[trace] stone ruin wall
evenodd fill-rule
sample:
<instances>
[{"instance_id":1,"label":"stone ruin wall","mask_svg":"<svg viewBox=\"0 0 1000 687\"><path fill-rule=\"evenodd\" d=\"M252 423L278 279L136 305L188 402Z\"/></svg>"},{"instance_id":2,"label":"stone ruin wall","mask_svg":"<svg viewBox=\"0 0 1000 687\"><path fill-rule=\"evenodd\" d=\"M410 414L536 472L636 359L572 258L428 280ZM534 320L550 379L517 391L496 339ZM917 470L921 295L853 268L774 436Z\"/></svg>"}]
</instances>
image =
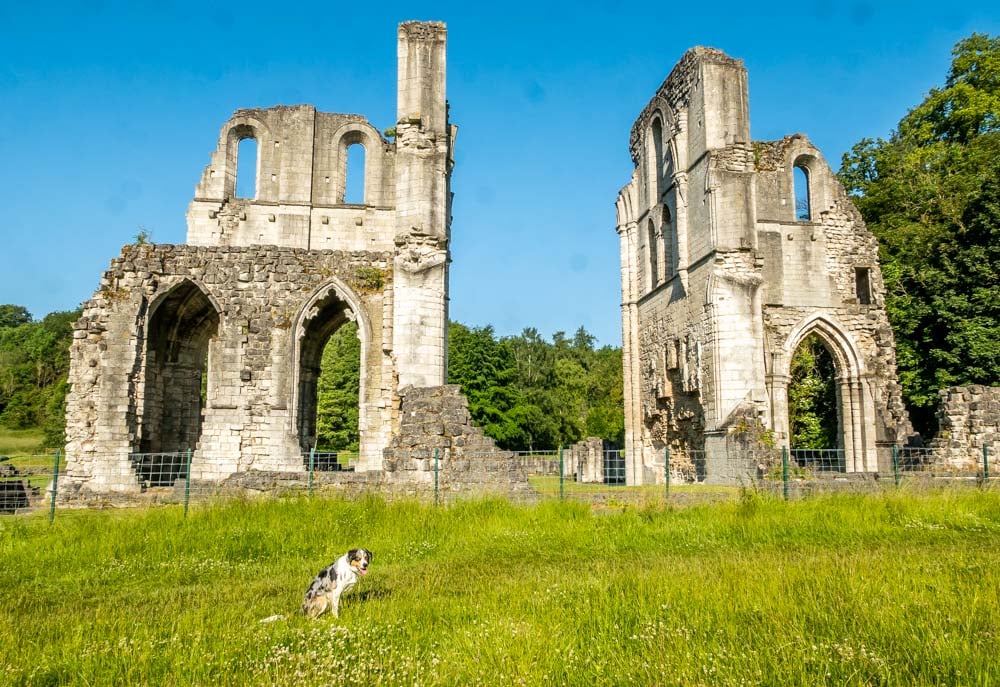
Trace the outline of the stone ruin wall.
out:
<instances>
[{"instance_id":1,"label":"stone ruin wall","mask_svg":"<svg viewBox=\"0 0 1000 687\"><path fill-rule=\"evenodd\" d=\"M411 421L401 422L400 408L431 395L442 407L424 403L414 417L437 413L438 421L420 420L440 433L419 435L432 446L449 441L446 472L454 481L490 482L455 456L478 447L492 476L509 457L467 428L458 431L463 411L455 390L445 390L451 191L455 128L449 121L445 91L445 25L405 21L398 29L397 119L389 141L361 115L322 113L307 105L238 110L224 125L187 211L188 246L125 246L75 325L67 406L67 494L134 494L175 486L186 471L178 455L192 450L190 481L230 485L301 480L306 468L304 455L314 443L316 391L322 350L329 337L347 321L357 321L361 346L358 473L336 477L352 484L425 483L427 465L399 460L399 445L384 455L392 440L413 436ZM346 203L348 149L357 144L365 149L363 202ZM257 172L252 197L237 197L237 165L253 163ZM240 141L256 140L256 160L241 160ZM510 473L508 484L524 481Z\"/></svg>"},{"instance_id":2,"label":"stone ruin wall","mask_svg":"<svg viewBox=\"0 0 1000 687\"><path fill-rule=\"evenodd\" d=\"M221 129L217 146L199 181L187 213L188 245L278 245L305 249L370 250L391 250L396 233L396 145L387 139L361 115L318 112L311 104L237 110ZM236 197L237 154L241 140L252 137L257 143L257 180L254 198ZM365 151L363 203L346 204L348 149L353 145L361 145Z\"/></svg>"},{"instance_id":3,"label":"stone ruin wall","mask_svg":"<svg viewBox=\"0 0 1000 687\"><path fill-rule=\"evenodd\" d=\"M878 259L878 242L818 150L799 134L776 141L755 143L758 196L758 244L763 266L763 315L769 349L788 359L797 343L800 324L820 312L846 334L856 346L871 389L877 444L906 443L914 434L898 383L894 335L885 308L885 287ZM789 182L794 161L804 159L808 162L812 216L809 221L795 220L780 200L795 196ZM855 269L867 270L868 298L861 297ZM789 440L779 432L775 438L780 442Z\"/></svg>"},{"instance_id":4,"label":"stone ruin wall","mask_svg":"<svg viewBox=\"0 0 1000 687\"><path fill-rule=\"evenodd\" d=\"M884 287L877 257L877 243L818 150L801 134L766 143L750 140L746 72L741 62L711 48L695 48L685 54L637 119L629 140L635 171L618 198L618 231L621 241L627 450L632 458L630 483L657 479L663 448L669 445L672 456L703 449L725 453L728 433L749 423L771 433L771 441L787 446L787 389L792 353L804 336L817 333L834 355L840 385L842 438L853 470L875 470L876 444L904 442L912 433L897 380L894 339L884 308ZM808 174L809 219L798 220L792 171L799 166ZM686 465L687 473L701 475L706 466Z\"/></svg>"},{"instance_id":5,"label":"stone ruin wall","mask_svg":"<svg viewBox=\"0 0 1000 687\"><path fill-rule=\"evenodd\" d=\"M498 449L493 439L473 424L468 408L468 402L457 384L430 388L407 388L402 391L399 427L384 455L385 479L392 484L417 482L432 488L437 453L438 488L444 499L498 493L523 499L532 498L523 460L511 452Z\"/></svg>"},{"instance_id":6,"label":"stone ruin wall","mask_svg":"<svg viewBox=\"0 0 1000 687\"><path fill-rule=\"evenodd\" d=\"M388 443L388 433L393 424L394 371L390 355L392 348L391 320L383 324L392 301L392 255L387 253L350 253L269 247L142 246L127 246L102 279L101 286L76 323L71 354L72 384L67 400L67 450L71 480L87 483L103 474L123 476L129 472L127 463L108 469L108 460L127 461L128 454L163 448L143 445L143 438L156 442L155 429L143 426L152 392L146 382L151 362L141 341L146 337L147 314L161 298L185 282L195 284L217 310L219 324L208 351L207 401L202 412L200 440L176 450L194 449L193 476L209 478L249 469L302 469L294 403L297 374L290 364L296 353L296 329L305 325L311 304L326 293L342 303L358 321L364 348L361 434L372 447ZM360 457L364 467L378 467L381 461L377 452ZM93 484L95 490L113 486Z\"/></svg>"},{"instance_id":7,"label":"stone ruin wall","mask_svg":"<svg viewBox=\"0 0 1000 687\"><path fill-rule=\"evenodd\" d=\"M690 450L703 450L706 407L714 401L713 381L706 377L707 366L706 355L712 332L711 322L703 306L708 281L700 279L696 268L690 278L689 298L657 299L640 305L640 316L645 324L640 332L639 358L642 375L640 391L643 423L654 451L654 462L666 446L677 459L677 469L694 476L695 467L688 457Z\"/></svg>"},{"instance_id":8,"label":"stone ruin wall","mask_svg":"<svg viewBox=\"0 0 1000 687\"><path fill-rule=\"evenodd\" d=\"M938 433L929 445L935 460L958 468L981 468L983 446L987 447L991 475L1000 473L1000 387L977 385L940 389L940 403L937 411Z\"/></svg>"}]
</instances>

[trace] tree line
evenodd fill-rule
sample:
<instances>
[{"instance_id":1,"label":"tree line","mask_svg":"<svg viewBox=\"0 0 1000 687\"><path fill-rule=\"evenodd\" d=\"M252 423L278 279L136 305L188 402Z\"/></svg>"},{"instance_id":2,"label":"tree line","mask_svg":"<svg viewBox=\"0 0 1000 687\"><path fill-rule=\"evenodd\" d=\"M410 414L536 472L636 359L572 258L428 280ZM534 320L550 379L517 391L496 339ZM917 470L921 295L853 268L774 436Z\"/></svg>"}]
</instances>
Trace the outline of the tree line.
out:
<instances>
[{"instance_id":1,"label":"tree line","mask_svg":"<svg viewBox=\"0 0 1000 687\"><path fill-rule=\"evenodd\" d=\"M620 443L624 440L621 349L608 346L595 348L595 338L581 326L572 337L558 331L548 341L531 327L516 336L498 337L492 327L471 327L454 322L449 324L447 383L460 385L467 398L472 420L502 447L511 450L550 449L575 442L592 435ZM317 446L329 450L356 450L358 445L358 391L360 380L360 346L355 323L347 323L336 332L325 347L318 384Z\"/></svg>"},{"instance_id":2,"label":"tree line","mask_svg":"<svg viewBox=\"0 0 1000 687\"><path fill-rule=\"evenodd\" d=\"M63 444L65 416L65 399L69 366L69 347L72 340L72 323L80 316L80 311L55 312L46 316L40 321L34 321L28 310L22 306L8 304L0 306L0 426L12 429L38 428L43 431L45 446L59 446Z\"/></svg>"}]
</instances>

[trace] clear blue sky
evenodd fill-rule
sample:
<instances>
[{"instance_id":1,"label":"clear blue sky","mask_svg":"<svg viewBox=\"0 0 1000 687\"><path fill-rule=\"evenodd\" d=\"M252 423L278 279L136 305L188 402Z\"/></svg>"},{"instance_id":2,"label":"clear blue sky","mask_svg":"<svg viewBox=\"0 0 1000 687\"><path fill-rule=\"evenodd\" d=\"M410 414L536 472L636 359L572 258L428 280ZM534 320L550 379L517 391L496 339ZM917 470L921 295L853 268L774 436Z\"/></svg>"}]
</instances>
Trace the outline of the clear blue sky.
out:
<instances>
[{"instance_id":1,"label":"clear blue sky","mask_svg":"<svg viewBox=\"0 0 1000 687\"><path fill-rule=\"evenodd\" d=\"M614 229L616 193L629 178L628 129L683 51L694 45L714 46L744 60L749 71L752 136L763 141L799 131L811 137L836 169L842 153L863 137L887 136L903 114L945 78L953 43L974 31L1000 34L1000 4L984 2L934 3L911 2L679 3L335 3L264 3L108 2L65 3L0 3L0 237L0 303L24 304L38 318L53 310L72 309L91 296L110 260L145 226L160 243L183 243L186 207L223 124L236 108L309 103L324 111L364 114L381 130L394 124L396 24L408 19L443 20L449 25L448 93L453 121L460 126L456 153L451 316L468 325L493 324L499 334L513 334L531 325L547 336L583 325L604 344L620 345L618 245Z\"/></svg>"}]
</instances>

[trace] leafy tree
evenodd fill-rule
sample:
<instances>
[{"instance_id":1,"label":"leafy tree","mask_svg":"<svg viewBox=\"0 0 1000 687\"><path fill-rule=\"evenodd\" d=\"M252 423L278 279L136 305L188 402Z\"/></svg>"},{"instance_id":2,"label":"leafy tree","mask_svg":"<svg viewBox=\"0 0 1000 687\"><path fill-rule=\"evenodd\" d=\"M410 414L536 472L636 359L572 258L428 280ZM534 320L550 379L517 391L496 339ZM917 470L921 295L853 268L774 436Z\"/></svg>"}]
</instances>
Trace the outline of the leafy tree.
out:
<instances>
[{"instance_id":1,"label":"leafy tree","mask_svg":"<svg viewBox=\"0 0 1000 687\"><path fill-rule=\"evenodd\" d=\"M575 442L587 436L597 436L619 442L623 441L624 431L622 392L622 361L620 349L610 348L594 349L595 338L581 326L570 339L563 331L554 333L551 344L540 337L534 328L525 329L521 335L503 340L512 351L517 364L517 383L527 409L523 415L534 418L524 429L532 438L531 447L550 448Z\"/></svg>"},{"instance_id":2,"label":"leafy tree","mask_svg":"<svg viewBox=\"0 0 1000 687\"><path fill-rule=\"evenodd\" d=\"M459 384L468 399L470 414L479 426L501 446L506 448L522 446L525 440L521 426L510 413L518 405L519 395L512 383L515 376L515 363L510 351L495 339L492 327L472 328L453 322L449 324L449 355L448 382L454 384Z\"/></svg>"},{"instance_id":3,"label":"leafy tree","mask_svg":"<svg viewBox=\"0 0 1000 687\"><path fill-rule=\"evenodd\" d=\"M32 317L28 310L22 306L11 304L2 304L0 307L0 329L12 327L17 327L23 324L26 324L32 321Z\"/></svg>"},{"instance_id":4,"label":"leafy tree","mask_svg":"<svg viewBox=\"0 0 1000 687\"><path fill-rule=\"evenodd\" d=\"M799 346L793 355L791 363L791 380L788 393L791 446L798 449L830 449L838 447L838 436L834 361L825 345L814 335L809 335Z\"/></svg>"},{"instance_id":5,"label":"leafy tree","mask_svg":"<svg viewBox=\"0 0 1000 687\"><path fill-rule=\"evenodd\" d=\"M471 328L452 322L449 346L449 382L460 384L469 400L470 413L476 423L502 447L514 450L550 449L575 442L591 434L621 442L624 435L621 350L610 348L593 349L595 338L582 327L570 338L562 332L555 333L550 344L533 328L526 328L520 335L497 340L491 327Z\"/></svg>"},{"instance_id":6,"label":"leafy tree","mask_svg":"<svg viewBox=\"0 0 1000 687\"><path fill-rule=\"evenodd\" d=\"M80 315L80 311L51 313L39 322L33 322L24 307L13 306L4 312L16 314L14 320L21 323L0 328L0 425L15 429L41 427L44 431L45 443L50 446L60 446L64 440L64 407L69 365L69 347L72 341L72 324Z\"/></svg>"},{"instance_id":7,"label":"leafy tree","mask_svg":"<svg viewBox=\"0 0 1000 687\"><path fill-rule=\"evenodd\" d=\"M347 322L330 337L324 348L321 363L321 371L317 386L317 448L329 451L357 451L359 446L360 343L356 322Z\"/></svg>"},{"instance_id":8,"label":"leafy tree","mask_svg":"<svg viewBox=\"0 0 1000 687\"><path fill-rule=\"evenodd\" d=\"M880 253L887 292L885 304L897 338L897 360L903 393L917 429L926 434L934 431L934 413L940 388L969 383L997 384L1000 379L1000 246L1000 39L975 33L957 44L944 87L932 89L925 99L902 119L890 139L863 139L845 155L839 175L880 244Z\"/></svg>"}]
</instances>

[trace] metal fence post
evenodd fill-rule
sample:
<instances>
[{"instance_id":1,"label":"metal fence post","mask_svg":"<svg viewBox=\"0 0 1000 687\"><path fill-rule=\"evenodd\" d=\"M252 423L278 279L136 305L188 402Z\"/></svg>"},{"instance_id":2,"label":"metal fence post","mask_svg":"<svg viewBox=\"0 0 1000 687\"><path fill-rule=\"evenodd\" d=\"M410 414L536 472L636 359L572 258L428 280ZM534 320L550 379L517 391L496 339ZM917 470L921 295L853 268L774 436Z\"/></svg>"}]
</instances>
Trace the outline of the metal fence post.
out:
<instances>
[{"instance_id":1,"label":"metal fence post","mask_svg":"<svg viewBox=\"0 0 1000 687\"><path fill-rule=\"evenodd\" d=\"M787 446L782 446L782 468L783 490L783 496L785 501L789 501L789 484L788 461L788 450Z\"/></svg>"},{"instance_id":2,"label":"metal fence post","mask_svg":"<svg viewBox=\"0 0 1000 687\"><path fill-rule=\"evenodd\" d=\"M434 502L435 506L439 505L439 448L435 448L434 453Z\"/></svg>"},{"instance_id":3,"label":"metal fence post","mask_svg":"<svg viewBox=\"0 0 1000 687\"><path fill-rule=\"evenodd\" d=\"M990 478L989 471L989 455L988 444L984 443L982 447L983 458L984 472L984 482L988 482Z\"/></svg>"},{"instance_id":4,"label":"metal fence post","mask_svg":"<svg viewBox=\"0 0 1000 687\"><path fill-rule=\"evenodd\" d=\"M313 496L314 484L315 448L315 446L310 448L309 456L308 475L308 495L310 498Z\"/></svg>"},{"instance_id":5,"label":"metal fence post","mask_svg":"<svg viewBox=\"0 0 1000 687\"><path fill-rule=\"evenodd\" d=\"M53 468L52 487L50 510L50 525L53 523L55 514L57 491L59 469L60 457L60 451L58 448L55 453Z\"/></svg>"},{"instance_id":6,"label":"metal fence post","mask_svg":"<svg viewBox=\"0 0 1000 687\"><path fill-rule=\"evenodd\" d=\"M664 450L665 466L665 478L666 496L669 500L670 490L670 451L669 446L666 446Z\"/></svg>"},{"instance_id":7,"label":"metal fence post","mask_svg":"<svg viewBox=\"0 0 1000 687\"><path fill-rule=\"evenodd\" d=\"M187 518L190 497L191 479L192 450L188 449L186 453L186 479L184 499L184 517Z\"/></svg>"},{"instance_id":8,"label":"metal fence post","mask_svg":"<svg viewBox=\"0 0 1000 687\"><path fill-rule=\"evenodd\" d=\"M565 472L564 467L564 452L561 446L559 448L559 496L560 500L564 500L564 476Z\"/></svg>"},{"instance_id":9,"label":"metal fence post","mask_svg":"<svg viewBox=\"0 0 1000 687\"><path fill-rule=\"evenodd\" d=\"M893 443L892 450L892 460L894 476L895 486L899 487L900 478L899 475L898 450L898 445Z\"/></svg>"}]
</instances>

